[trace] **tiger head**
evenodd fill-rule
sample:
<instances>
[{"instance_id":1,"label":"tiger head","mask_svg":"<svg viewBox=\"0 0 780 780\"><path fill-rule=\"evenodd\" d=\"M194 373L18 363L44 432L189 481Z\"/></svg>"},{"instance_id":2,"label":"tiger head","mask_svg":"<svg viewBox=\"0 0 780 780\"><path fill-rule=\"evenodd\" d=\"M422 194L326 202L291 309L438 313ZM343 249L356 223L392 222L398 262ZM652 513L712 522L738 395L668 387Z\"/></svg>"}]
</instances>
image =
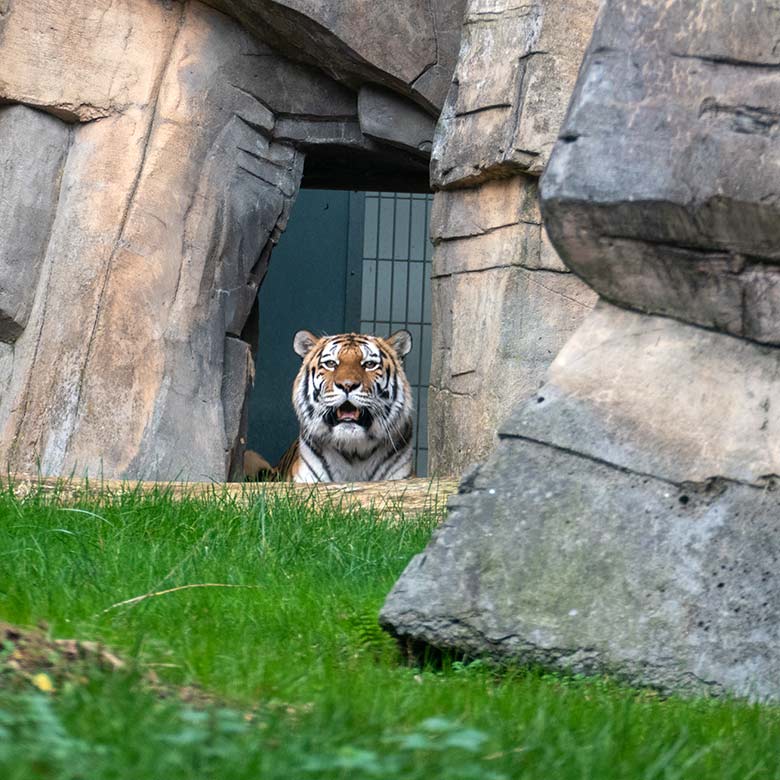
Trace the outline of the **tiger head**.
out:
<instances>
[{"instance_id":1,"label":"tiger head","mask_svg":"<svg viewBox=\"0 0 780 780\"><path fill-rule=\"evenodd\" d=\"M391 444L394 449L411 438L413 403L410 387L401 362L412 348L411 334L403 329L386 338L351 333L318 338L305 329L295 334L294 349L304 360L293 385L292 401L301 426L301 438L320 447L332 446L348 457L364 457L383 445Z\"/></svg>"}]
</instances>

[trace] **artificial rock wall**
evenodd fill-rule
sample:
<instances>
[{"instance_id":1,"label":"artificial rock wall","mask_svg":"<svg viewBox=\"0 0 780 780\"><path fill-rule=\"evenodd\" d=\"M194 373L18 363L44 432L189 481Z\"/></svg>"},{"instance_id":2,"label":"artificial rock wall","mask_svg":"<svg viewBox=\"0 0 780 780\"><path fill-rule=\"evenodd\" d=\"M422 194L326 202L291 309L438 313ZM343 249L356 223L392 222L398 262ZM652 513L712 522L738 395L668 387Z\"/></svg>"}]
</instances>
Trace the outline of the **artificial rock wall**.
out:
<instances>
[{"instance_id":1,"label":"artificial rock wall","mask_svg":"<svg viewBox=\"0 0 780 780\"><path fill-rule=\"evenodd\" d=\"M207 479L237 475L246 424L245 396L252 374L254 298L303 176L308 186L427 188L429 165L434 189L434 353L429 414L432 468L453 474L488 453L499 423L515 401L535 391L547 366L596 300L592 292L564 266L545 234L538 208L538 183L557 132L595 12L596 0L538 2L519 7L496 0L404 0L397 3L260 0L74 2L64 15L56 5L14 0L0 18L0 153L4 161L0 224L0 460L17 471L102 473L108 476Z\"/></svg>"},{"instance_id":2,"label":"artificial rock wall","mask_svg":"<svg viewBox=\"0 0 780 780\"><path fill-rule=\"evenodd\" d=\"M353 171L392 171L409 180L426 179L435 118L447 87L456 52L462 6L457 3L402 1L385 10L366 3L214 2L215 7L195 1L75 0L64 13L59 4L14 0L0 12L0 463L14 471L138 478L225 479L242 460L246 389L252 379L253 305L273 247L285 225L308 154L320 176L340 176L349 158Z\"/></svg>"},{"instance_id":3,"label":"artificial rock wall","mask_svg":"<svg viewBox=\"0 0 780 780\"><path fill-rule=\"evenodd\" d=\"M603 297L551 365L541 389L519 404L499 429L500 442L486 461L464 479L445 523L423 554L412 561L386 601L381 620L401 637L442 648L585 673L604 673L669 690L780 699L780 500L778 296L778 182L774 172L780 159L777 104L780 93L780 16L773 4L735 4L727 0L690 1L606 0L597 22L560 136L542 181L542 209L551 239L566 263Z\"/></svg>"},{"instance_id":4,"label":"artificial rock wall","mask_svg":"<svg viewBox=\"0 0 780 780\"><path fill-rule=\"evenodd\" d=\"M597 0L550 0L520 5L493 0L470 0L466 8L459 58L436 132L431 163L431 182L435 191L430 234L435 245L433 260L433 355L429 401L430 466L433 473L454 474L483 459L495 444L497 429L515 403L537 391L551 362L594 305L597 295L565 266L547 237L538 206L538 176L543 172L560 126L599 4Z\"/></svg>"}]
</instances>

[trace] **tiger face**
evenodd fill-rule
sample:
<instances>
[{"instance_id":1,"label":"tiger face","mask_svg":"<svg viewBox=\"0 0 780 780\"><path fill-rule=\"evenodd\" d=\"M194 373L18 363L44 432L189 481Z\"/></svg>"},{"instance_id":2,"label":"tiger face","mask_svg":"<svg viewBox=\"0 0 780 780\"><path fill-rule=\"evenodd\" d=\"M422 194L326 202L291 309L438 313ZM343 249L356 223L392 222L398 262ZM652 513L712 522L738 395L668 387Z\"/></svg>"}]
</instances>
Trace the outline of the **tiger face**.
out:
<instances>
[{"instance_id":1,"label":"tiger face","mask_svg":"<svg viewBox=\"0 0 780 780\"><path fill-rule=\"evenodd\" d=\"M412 348L411 333L402 329L386 339L354 333L318 338L306 330L297 332L294 341L294 350L304 359L293 386L292 401L301 426L301 440L317 449L332 448L348 458L367 458L379 450L389 446L394 452L410 443L413 405L410 387L401 360Z\"/></svg>"}]
</instances>

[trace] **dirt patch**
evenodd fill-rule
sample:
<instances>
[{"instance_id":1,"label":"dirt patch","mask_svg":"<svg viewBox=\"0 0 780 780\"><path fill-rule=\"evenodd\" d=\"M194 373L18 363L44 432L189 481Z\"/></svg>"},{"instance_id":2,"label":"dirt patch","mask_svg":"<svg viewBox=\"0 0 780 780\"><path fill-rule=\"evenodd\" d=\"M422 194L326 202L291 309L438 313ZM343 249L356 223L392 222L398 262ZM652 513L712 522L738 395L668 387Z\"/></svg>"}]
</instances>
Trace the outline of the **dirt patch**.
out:
<instances>
[{"instance_id":1,"label":"dirt patch","mask_svg":"<svg viewBox=\"0 0 780 780\"><path fill-rule=\"evenodd\" d=\"M49 637L45 626L34 628L22 627L0 621L0 689L19 691L35 689L47 693L55 694L68 684L84 684L95 671L132 673L137 670L132 663L122 659L119 655L99 642L74 639L53 639ZM195 706L205 706L220 703L221 699L193 685L175 686L163 683L152 669L140 669L140 684L162 698L175 698Z\"/></svg>"},{"instance_id":2,"label":"dirt patch","mask_svg":"<svg viewBox=\"0 0 780 780\"><path fill-rule=\"evenodd\" d=\"M66 681L81 682L90 669L98 668L103 670L112 671L125 669L128 665L114 653L97 642L68 639L53 640L48 637L45 628L24 628L0 621L0 687L23 688L32 685L43 691L54 692Z\"/></svg>"}]
</instances>

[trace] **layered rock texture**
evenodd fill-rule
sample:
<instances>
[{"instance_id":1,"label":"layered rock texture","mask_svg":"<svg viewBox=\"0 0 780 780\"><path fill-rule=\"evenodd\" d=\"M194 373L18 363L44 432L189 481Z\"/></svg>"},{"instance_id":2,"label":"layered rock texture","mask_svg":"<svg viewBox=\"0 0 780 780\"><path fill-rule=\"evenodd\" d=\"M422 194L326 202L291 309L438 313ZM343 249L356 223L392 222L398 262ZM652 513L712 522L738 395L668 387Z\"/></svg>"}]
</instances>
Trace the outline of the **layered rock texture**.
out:
<instances>
[{"instance_id":1,"label":"layered rock texture","mask_svg":"<svg viewBox=\"0 0 780 780\"><path fill-rule=\"evenodd\" d=\"M454 67L462 4L405 0L385 10L367 3L197 2L75 0L65 15L57 5L15 0L0 12L0 463L11 470L153 478L224 479L238 470L246 425L245 397L252 378L253 306L274 244L283 230L308 157L307 175L344 185L364 175L364 187L393 175L413 188L425 188L435 121Z\"/></svg>"},{"instance_id":2,"label":"layered rock texture","mask_svg":"<svg viewBox=\"0 0 780 780\"><path fill-rule=\"evenodd\" d=\"M454 474L485 457L495 444L497 427L515 403L537 390L550 363L595 303L596 294L563 264L545 233L538 206L538 176L544 169L557 134L598 9L598 0L546 1L522 5L484 0L470 0L466 9L460 53L434 141L430 176L435 191L431 229L435 249L433 259L433 356L429 402L429 448L432 473Z\"/></svg>"},{"instance_id":3,"label":"layered rock texture","mask_svg":"<svg viewBox=\"0 0 780 780\"><path fill-rule=\"evenodd\" d=\"M725 692L780 699L780 598L776 575L780 546L780 450L777 445L779 360L774 297L778 267L775 235L780 218L774 169L780 150L775 124L780 65L777 52L780 18L771 4L696 3L607 0L599 17L561 133L542 182L542 209L551 239L566 263L604 297L553 362L543 387L516 408L500 429L501 442L485 464L465 478L447 521L425 553L414 559L389 597L381 619L400 636L442 647L590 673L606 671L634 682L675 690Z\"/></svg>"},{"instance_id":4,"label":"layered rock texture","mask_svg":"<svg viewBox=\"0 0 780 780\"><path fill-rule=\"evenodd\" d=\"M401 0L391 3L378 3L367 0L341 0L337 2L318 0L210 0L210 4L225 11L241 21L258 38L273 41L275 47L294 58L323 67L327 72L346 84L359 86L371 81L408 96L438 114L445 96L457 57L463 13L463 0Z\"/></svg>"},{"instance_id":5,"label":"layered rock texture","mask_svg":"<svg viewBox=\"0 0 780 780\"><path fill-rule=\"evenodd\" d=\"M774 170L780 151L777 139L780 97L777 42L780 11L772 2L744 8L713 0L702 7L676 0L654 25L651 4L631 3L603 18L597 38L602 48L592 48L585 63L589 79L583 78L561 134L563 138L545 180L545 215L547 227L568 264L604 298L641 311L660 314L768 344L780 344L780 196Z\"/></svg>"}]
</instances>

